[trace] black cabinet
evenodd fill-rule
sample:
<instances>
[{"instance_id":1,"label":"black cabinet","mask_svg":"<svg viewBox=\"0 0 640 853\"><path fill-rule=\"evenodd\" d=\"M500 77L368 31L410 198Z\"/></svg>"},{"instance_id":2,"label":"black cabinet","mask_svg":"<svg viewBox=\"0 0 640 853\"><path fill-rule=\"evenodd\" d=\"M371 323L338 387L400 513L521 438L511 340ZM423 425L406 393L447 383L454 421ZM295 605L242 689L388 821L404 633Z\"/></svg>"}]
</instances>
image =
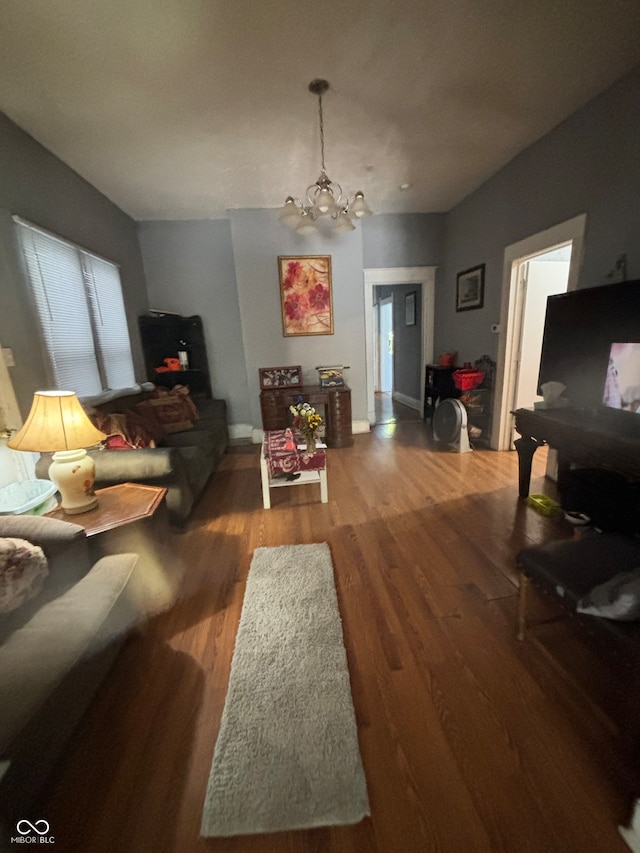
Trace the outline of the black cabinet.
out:
<instances>
[{"instance_id":1,"label":"black cabinet","mask_svg":"<svg viewBox=\"0 0 640 853\"><path fill-rule=\"evenodd\" d=\"M495 370L495 362L488 356L484 355L473 364L474 369L482 371L484 378L482 382L477 388L459 393L459 398L467 410L469 437L476 445L489 446L491 434L493 405Z\"/></svg>"},{"instance_id":2,"label":"black cabinet","mask_svg":"<svg viewBox=\"0 0 640 853\"><path fill-rule=\"evenodd\" d=\"M425 378L424 410L423 415L424 420L431 421L439 400L445 398L452 397L456 398L460 396L460 392L455 386L453 379L453 373L457 368L453 366L444 367L437 365L426 365Z\"/></svg>"},{"instance_id":3,"label":"black cabinet","mask_svg":"<svg viewBox=\"0 0 640 853\"><path fill-rule=\"evenodd\" d=\"M170 388L177 384L188 385L194 396L212 397L208 360L201 318L196 315L186 317L170 314L160 315L140 315L139 325L147 375L148 379L158 385ZM175 370L156 372L156 368L166 367L165 359L176 359L180 366L180 370Z\"/></svg>"}]
</instances>

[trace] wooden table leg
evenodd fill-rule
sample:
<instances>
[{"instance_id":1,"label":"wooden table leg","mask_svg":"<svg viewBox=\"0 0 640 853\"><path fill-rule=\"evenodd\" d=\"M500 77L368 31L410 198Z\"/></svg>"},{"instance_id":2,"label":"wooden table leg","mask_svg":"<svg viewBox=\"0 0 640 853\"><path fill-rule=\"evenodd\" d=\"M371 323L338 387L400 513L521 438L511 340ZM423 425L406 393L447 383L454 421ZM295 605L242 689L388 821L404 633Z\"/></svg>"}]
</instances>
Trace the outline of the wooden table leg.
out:
<instances>
[{"instance_id":1,"label":"wooden table leg","mask_svg":"<svg viewBox=\"0 0 640 853\"><path fill-rule=\"evenodd\" d=\"M262 449L260 460L261 482L262 486L263 506L266 510L271 508L270 496L269 473L267 463L264 456L264 452Z\"/></svg>"},{"instance_id":2,"label":"wooden table leg","mask_svg":"<svg viewBox=\"0 0 640 853\"><path fill-rule=\"evenodd\" d=\"M520 497L527 497L529 493L531 474L533 456L538 447L542 446L544 443L528 436L523 436L513 442L518 453L519 473L519 493Z\"/></svg>"},{"instance_id":3,"label":"wooden table leg","mask_svg":"<svg viewBox=\"0 0 640 853\"><path fill-rule=\"evenodd\" d=\"M323 503L328 503L328 489L327 474L326 467L319 471L320 479L321 501Z\"/></svg>"}]
</instances>

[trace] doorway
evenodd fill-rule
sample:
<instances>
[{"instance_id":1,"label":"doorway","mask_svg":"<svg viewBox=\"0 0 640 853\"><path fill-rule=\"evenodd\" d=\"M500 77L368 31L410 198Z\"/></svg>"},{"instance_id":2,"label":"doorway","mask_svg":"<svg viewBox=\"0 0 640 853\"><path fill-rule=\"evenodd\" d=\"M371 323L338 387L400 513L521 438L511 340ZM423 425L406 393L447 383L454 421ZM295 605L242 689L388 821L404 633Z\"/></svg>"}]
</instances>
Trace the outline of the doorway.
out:
<instances>
[{"instance_id":1,"label":"doorway","mask_svg":"<svg viewBox=\"0 0 640 853\"><path fill-rule=\"evenodd\" d=\"M576 288L582 259L586 216L584 214L505 248L500 330L501 334L497 368L496 399L491 446L498 450L513 450L513 410L521 399L523 406L532 406L537 396L537 382L547 297L550 292L562 292ZM554 265L545 269L546 264Z\"/></svg>"},{"instance_id":2,"label":"doorway","mask_svg":"<svg viewBox=\"0 0 640 853\"><path fill-rule=\"evenodd\" d=\"M519 350L514 367L515 371L513 409L533 407L535 401L541 398L538 392L538 376L542 347L547 297L567 291L572 246L571 242L564 245L515 262L515 275L523 293L517 297L522 304L522 317L520 323Z\"/></svg>"},{"instance_id":3,"label":"doorway","mask_svg":"<svg viewBox=\"0 0 640 853\"><path fill-rule=\"evenodd\" d=\"M377 385L378 360L377 355L377 340L379 336L377 329L377 312L375 308L375 287L379 285L404 285L411 284L420 289L421 312L415 321L420 324L420 382L421 394L419 410L423 411L424 393L425 365L433 360L434 344L435 274L436 267L396 267L364 269L365 344L367 416L370 427L376 424L375 390Z\"/></svg>"},{"instance_id":4,"label":"doorway","mask_svg":"<svg viewBox=\"0 0 640 853\"><path fill-rule=\"evenodd\" d=\"M393 296L388 296L378 301L378 338L377 342L378 364L378 374L377 391L383 394L392 395L394 388L394 365L393 361L394 327Z\"/></svg>"}]
</instances>

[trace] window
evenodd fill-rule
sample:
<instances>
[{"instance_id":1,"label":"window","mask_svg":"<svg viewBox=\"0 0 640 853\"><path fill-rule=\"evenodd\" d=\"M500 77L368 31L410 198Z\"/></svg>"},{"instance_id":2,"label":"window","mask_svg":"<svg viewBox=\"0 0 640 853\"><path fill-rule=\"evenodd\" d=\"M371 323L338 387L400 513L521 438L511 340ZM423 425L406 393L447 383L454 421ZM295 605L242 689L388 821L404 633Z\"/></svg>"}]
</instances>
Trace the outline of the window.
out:
<instances>
[{"instance_id":1,"label":"window","mask_svg":"<svg viewBox=\"0 0 640 853\"><path fill-rule=\"evenodd\" d=\"M94 395L106 388L123 388L135 384L134 371L118 266L25 221L14 217L17 227L35 306L41 328L51 381L56 388L75 391L80 397Z\"/></svg>"}]
</instances>

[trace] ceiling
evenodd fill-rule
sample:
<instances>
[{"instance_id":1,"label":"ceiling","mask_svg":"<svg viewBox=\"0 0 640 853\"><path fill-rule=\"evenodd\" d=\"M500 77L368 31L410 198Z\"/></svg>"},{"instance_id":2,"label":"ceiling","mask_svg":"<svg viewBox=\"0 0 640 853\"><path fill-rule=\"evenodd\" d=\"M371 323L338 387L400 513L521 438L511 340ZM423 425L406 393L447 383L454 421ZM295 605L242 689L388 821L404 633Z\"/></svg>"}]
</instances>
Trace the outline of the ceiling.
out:
<instances>
[{"instance_id":1,"label":"ceiling","mask_svg":"<svg viewBox=\"0 0 640 853\"><path fill-rule=\"evenodd\" d=\"M351 192L362 188L374 212L441 212L450 209L525 148L640 63L640 2L634 0L211 0L0 0L0 110L136 220L221 218L228 209L280 207L286 195L302 196L321 171L317 100L306 88L312 78L325 77L332 86L323 99L327 173Z\"/></svg>"}]
</instances>

